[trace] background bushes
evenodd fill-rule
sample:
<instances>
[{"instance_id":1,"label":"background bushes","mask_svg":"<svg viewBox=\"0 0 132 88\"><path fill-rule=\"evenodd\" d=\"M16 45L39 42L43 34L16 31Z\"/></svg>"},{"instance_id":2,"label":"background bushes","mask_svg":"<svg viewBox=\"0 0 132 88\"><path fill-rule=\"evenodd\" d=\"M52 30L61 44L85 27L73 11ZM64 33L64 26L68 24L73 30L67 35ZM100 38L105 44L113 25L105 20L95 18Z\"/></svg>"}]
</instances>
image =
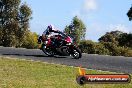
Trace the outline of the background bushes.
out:
<instances>
[{"instance_id":1,"label":"background bushes","mask_svg":"<svg viewBox=\"0 0 132 88\"><path fill-rule=\"evenodd\" d=\"M127 56L131 57L132 56L132 52L131 48L122 46L119 46L114 43L110 42L94 42L90 40L82 40L80 43L79 47L83 53L94 54L105 55L120 56Z\"/></svg>"},{"instance_id":2,"label":"background bushes","mask_svg":"<svg viewBox=\"0 0 132 88\"><path fill-rule=\"evenodd\" d=\"M30 49L34 49L38 48L37 39L38 39L38 35L37 34L32 32L28 32L24 38L24 40L21 47Z\"/></svg>"},{"instance_id":3,"label":"background bushes","mask_svg":"<svg viewBox=\"0 0 132 88\"><path fill-rule=\"evenodd\" d=\"M83 40L82 42L81 40L79 47L83 53L94 54L101 54L99 55L103 54L105 55L109 54L109 50L105 48L105 46L103 44L91 41L92 40Z\"/></svg>"}]
</instances>

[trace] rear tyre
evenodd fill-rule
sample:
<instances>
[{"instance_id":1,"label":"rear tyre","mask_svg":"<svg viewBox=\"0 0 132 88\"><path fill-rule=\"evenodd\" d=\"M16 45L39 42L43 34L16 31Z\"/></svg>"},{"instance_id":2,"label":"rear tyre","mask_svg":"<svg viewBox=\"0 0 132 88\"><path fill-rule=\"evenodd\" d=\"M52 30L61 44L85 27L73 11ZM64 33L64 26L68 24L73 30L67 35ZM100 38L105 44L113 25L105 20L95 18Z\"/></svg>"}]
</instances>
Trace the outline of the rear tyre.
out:
<instances>
[{"instance_id":1,"label":"rear tyre","mask_svg":"<svg viewBox=\"0 0 132 88\"><path fill-rule=\"evenodd\" d=\"M52 49L51 48L47 48L44 46L43 45L42 51L48 56L54 56L54 53Z\"/></svg>"}]
</instances>

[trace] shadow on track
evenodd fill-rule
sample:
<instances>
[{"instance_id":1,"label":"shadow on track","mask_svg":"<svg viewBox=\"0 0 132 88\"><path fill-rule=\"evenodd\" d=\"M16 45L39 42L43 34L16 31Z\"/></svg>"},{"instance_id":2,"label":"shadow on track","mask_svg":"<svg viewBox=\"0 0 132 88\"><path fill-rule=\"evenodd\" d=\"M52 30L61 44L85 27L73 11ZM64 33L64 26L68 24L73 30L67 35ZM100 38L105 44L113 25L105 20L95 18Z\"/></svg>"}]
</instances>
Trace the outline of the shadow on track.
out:
<instances>
[{"instance_id":1,"label":"shadow on track","mask_svg":"<svg viewBox=\"0 0 132 88\"><path fill-rule=\"evenodd\" d=\"M61 58L67 58L64 56L52 56L40 55L31 55L19 54L1 54L3 55L12 56L10 55L17 56L27 56L40 57L48 57Z\"/></svg>"}]
</instances>

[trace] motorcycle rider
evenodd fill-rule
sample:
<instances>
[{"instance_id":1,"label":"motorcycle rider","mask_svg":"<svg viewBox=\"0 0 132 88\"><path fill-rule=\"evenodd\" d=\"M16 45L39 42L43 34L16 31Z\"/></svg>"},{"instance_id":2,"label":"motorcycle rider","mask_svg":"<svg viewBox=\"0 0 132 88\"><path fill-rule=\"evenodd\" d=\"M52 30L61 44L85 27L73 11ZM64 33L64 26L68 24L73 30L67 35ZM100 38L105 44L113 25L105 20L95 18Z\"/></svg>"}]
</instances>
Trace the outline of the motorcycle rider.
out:
<instances>
[{"instance_id":1,"label":"motorcycle rider","mask_svg":"<svg viewBox=\"0 0 132 88\"><path fill-rule=\"evenodd\" d=\"M52 34L52 32L55 33L59 33L59 30L55 29L53 25L48 25L47 29L43 32L42 37L47 36L45 37L50 38Z\"/></svg>"},{"instance_id":2,"label":"motorcycle rider","mask_svg":"<svg viewBox=\"0 0 132 88\"><path fill-rule=\"evenodd\" d=\"M48 39L52 37L52 33L59 33L60 31L56 29L55 29L53 25L48 25L46 30L43 32L42 36L39 37L38 42L39 43L41 43L41 40L45 39L49 40ZM56 44L52 44L55 46L56 46ZM46 43L47 43L47 42L46 41Z\"/></svg>"}]
</instances>

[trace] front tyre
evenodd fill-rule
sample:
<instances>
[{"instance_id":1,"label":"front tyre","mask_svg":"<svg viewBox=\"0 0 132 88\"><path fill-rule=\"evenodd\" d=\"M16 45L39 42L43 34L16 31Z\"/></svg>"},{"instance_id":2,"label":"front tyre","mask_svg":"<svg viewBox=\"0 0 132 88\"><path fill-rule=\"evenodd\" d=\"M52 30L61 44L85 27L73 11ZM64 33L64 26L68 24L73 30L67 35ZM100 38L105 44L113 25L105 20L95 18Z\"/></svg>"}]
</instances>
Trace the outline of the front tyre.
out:
<instances>
[{"instance_id":1,"label":"front tyre","mask_svg":"<svg viewBox=\"0 0 132 88\"><path fill-rule=\"evenodd\" d=\"M78 59L82 57L82 54L80 49L76 47L74 47L72 53L73 51L72 55L74 59Z\"/></svg>"}]
</instances>

